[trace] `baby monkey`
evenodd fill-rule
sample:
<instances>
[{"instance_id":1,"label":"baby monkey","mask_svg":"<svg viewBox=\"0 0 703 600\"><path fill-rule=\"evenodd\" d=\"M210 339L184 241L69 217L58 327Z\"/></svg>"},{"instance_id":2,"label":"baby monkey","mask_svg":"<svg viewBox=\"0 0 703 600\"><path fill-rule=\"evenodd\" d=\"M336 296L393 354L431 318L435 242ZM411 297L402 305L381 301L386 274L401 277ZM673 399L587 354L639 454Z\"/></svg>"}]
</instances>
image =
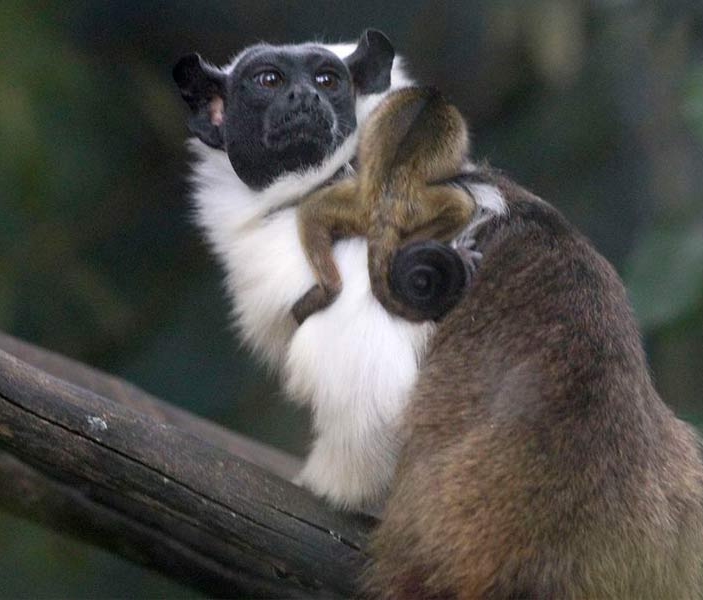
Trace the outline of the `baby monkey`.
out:
<instances>
[{"instance_id":1,"label":"baby monkey","mask_svg":"<svg viewBox=\"0 0 703 600\"><path fill-rule=\"evenodd\" d=\"M441 316L445 308L434 309L435 314L404 300L399 290L393 260L399 248L416 241L435 240L447 243L466 226L475 209L475 200L464 190L443 182L458 174L468 154L468 135L466 123L457 108L447 103L434 87L407 87L389 94L373 113L360 133L358 176L344 179L310 194L298 208L298 226L302 245L318 283L294 304L292 312L299 325L311 314L330 305L341 291L342 283L332 252L334 242L341 238L365 235L368 240L368 265L372 292L386 310L414 322ZM454 266L454 286L464 287L466 270L458 254L445 245L437 244L436 251L445 258L443 269ZM412 285L417 290L434 286L431 270L435 265L423 265L411 272Z\"/></svg>"}]
</instances>

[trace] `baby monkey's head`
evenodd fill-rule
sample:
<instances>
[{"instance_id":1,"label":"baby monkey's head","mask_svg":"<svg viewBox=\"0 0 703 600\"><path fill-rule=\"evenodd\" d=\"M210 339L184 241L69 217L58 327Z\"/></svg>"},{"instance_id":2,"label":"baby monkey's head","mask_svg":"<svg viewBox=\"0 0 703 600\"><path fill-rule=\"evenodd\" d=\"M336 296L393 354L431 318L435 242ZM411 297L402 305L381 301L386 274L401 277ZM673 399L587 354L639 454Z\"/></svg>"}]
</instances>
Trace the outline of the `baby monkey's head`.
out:
<instances>
[{"instance_id":1,"label":"baby monkey's head","mask_svg":"<svg viewBox=\"0 0 703 600\"><path fill-rule=\"evenodd\" d=\"M389 88L394 51L387 37L376 30L367 30L361 37L355 50L343 59L322 45L308 44L278 46L261 44L246 48L224 69L212 68L196 54L185 55L174 68L173 75L190 110L189 129L207 145L226 151L234 170L243 182L254 189L261 189L286 172L299 171L318 164L335 150L356 128L356 96L382 92Z\"/></svg>"}]
</instances>

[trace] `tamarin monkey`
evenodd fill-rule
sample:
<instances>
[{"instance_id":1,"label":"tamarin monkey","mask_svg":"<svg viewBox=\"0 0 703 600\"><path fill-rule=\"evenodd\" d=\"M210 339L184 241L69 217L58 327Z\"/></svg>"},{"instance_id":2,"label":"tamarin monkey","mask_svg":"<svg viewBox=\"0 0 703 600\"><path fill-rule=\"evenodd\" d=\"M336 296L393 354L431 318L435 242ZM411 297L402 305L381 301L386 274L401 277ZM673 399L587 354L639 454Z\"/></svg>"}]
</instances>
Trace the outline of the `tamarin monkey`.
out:
<instances>
[{"instance_id":1,"label":"tamarin monkey","mask_svg":"<svg viewBox=\"0 0 703 600\"><path fill-rule=\"evenodd\" d=\"M364 235L368 238L368 260L371 288L375 296L387 310L411 321L420 321L441 316L458 300L466 278L465 268L460 256L447 247L442 257L448 257L449 276L441 279L442 285L450 285L451 289L433 291L431 304L422 307L405 302L403 290L394 290L390 262L400 246L416 240L436 239L447 243L465 228L476 207L474 200L466 190L456 186L439 182L459 173L468 156L468 136L466 124L458 110L444 100L434 87L407 87L389 94L373 113L361 131L358 152L358 177L351 177L317 191L304 200L298 209L298 223L301 242L318 282L293 306L293 314L300 324L311 314L329 305L341 291L342 281L333 256L333 243L340 238ZM421 288L432 285L434 278L428 272L415 272L415 285Z\"/></svg>"},{"instance_id":2,"label":"tamarin monkey","mask_svg":"<svg viewBox=\"0 0 703 600\"><path fill-rule=\"evenodd\" d=\"M470 286L454 309L438 324L404 415L402 447L390 497L369 549L373 558L364 588L368 597L398 600L423 598L576 600L593 599L699 599L703 597L703 470L700 441L692 427L677 419L656 393L649 374L639 334L621 282L610 264L552 207L488 168L461 176L462 183L495 186L504 198L508 209L473 230L482 260ZM398 261L410 248L400 249Z\"/></svg>"}]
</instances>

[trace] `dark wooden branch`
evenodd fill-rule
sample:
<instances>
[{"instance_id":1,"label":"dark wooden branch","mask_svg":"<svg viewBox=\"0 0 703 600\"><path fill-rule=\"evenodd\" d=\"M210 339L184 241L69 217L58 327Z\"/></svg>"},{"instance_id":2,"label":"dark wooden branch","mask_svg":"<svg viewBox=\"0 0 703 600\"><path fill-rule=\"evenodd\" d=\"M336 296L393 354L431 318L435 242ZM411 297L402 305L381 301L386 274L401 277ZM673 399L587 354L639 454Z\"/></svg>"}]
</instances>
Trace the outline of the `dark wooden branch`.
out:
<instances>
[{"instance_id":1,"label":"dark wooden branch","mask_svg":"<svg viewBox=\"0 0 703 600\"><path fill-rule=\"evenodd\" d=\"M305 492L263 468L270 468L287 477L298 466L294 459L169 406L120 380L0 335L0 358L0 445L7 453L0 456L0 507L97 544L213 596L324 598L351 596L365 558L362 548L372 519L338 514ZM243 459L242 455L255 460L259 467Z\"/></svg>"},{"instance_id":2,"label":"dark wooden branch","mask_svg":"<svg viewBox=\"0 0 703 600\"><path fill-rule=\"evenodd\" d=\"M0 349L48 374L95 393L160 421L177 427L281 477L290 480L301 468L303 461L286 453L231 431L159 399L128 382L56 353L51 352L0 332Z\"/></svg>"}]
</instances>

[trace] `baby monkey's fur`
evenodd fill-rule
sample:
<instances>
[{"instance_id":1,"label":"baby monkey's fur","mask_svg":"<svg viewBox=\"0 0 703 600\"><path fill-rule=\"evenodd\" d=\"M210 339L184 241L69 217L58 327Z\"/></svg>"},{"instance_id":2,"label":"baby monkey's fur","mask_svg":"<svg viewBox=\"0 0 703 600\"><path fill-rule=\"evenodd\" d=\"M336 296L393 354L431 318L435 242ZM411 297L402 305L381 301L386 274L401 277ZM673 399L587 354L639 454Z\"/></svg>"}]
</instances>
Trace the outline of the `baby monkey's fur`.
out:
<instances>
[{"instance_id":1,"label":"baby monkey's fur","mask_svg":"<svg viewBox=\"0 0 703 600\"><path fill-rule=\"evenodd\" d=\"M458 110L443 99L436 89L429 87L408 87L390 94L374 112L360 134L358 177L348 178L314 192L304 200L298 209L298 221L301 243L318 282L293 306L293 314L299 324L315 312L331 304L341 290L342 283L332 252L333 242L340 238L363 235L368 238L369 273L373 293L387 310L409 320L418 321L427 319L426 314L394 298L389 281L392 260L398 248L414 241L432 239L448 242L466 226L475 209L474 199L463 189L440 182L458 174L468 154L468 136L466 124Z\"/></svg>"}]
</instances>

